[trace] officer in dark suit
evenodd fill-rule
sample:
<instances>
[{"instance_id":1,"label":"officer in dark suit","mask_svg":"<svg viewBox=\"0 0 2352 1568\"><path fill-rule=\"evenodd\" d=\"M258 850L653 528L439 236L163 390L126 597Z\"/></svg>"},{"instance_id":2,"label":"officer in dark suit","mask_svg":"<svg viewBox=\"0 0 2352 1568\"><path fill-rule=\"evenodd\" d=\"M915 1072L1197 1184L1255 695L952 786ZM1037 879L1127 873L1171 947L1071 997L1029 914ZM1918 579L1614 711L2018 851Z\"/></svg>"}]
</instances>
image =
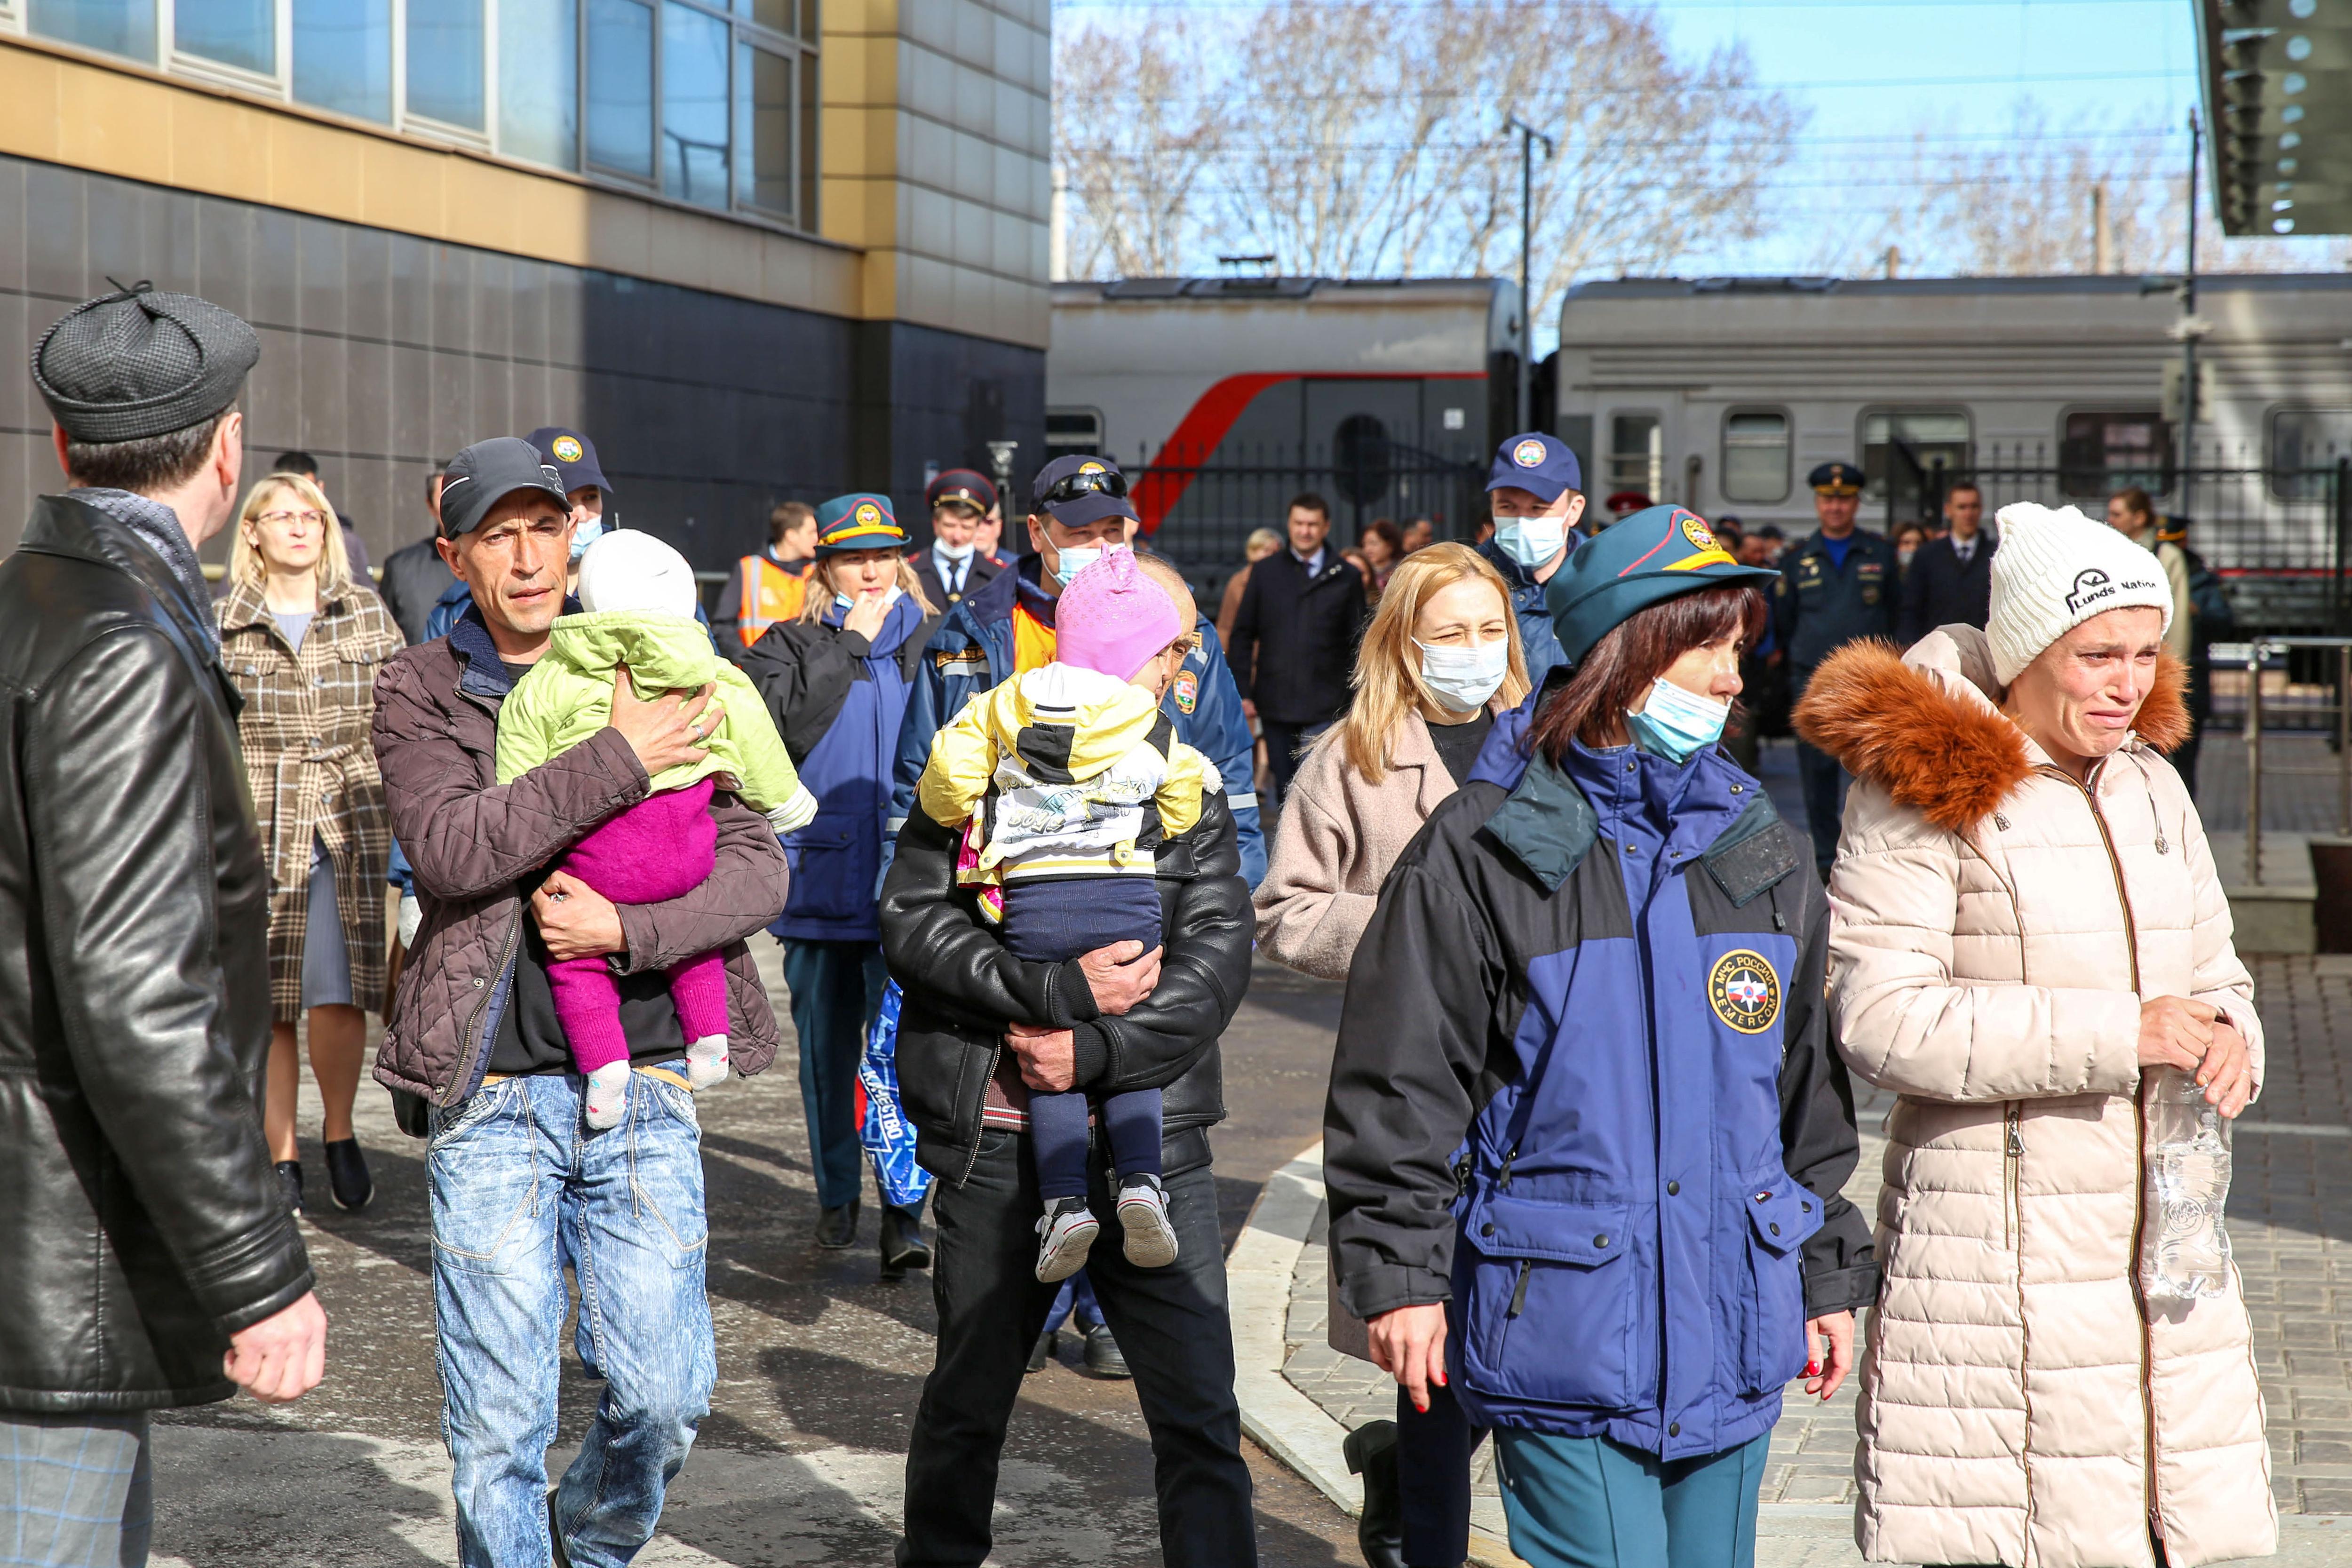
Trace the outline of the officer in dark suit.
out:
<instances>
[{"instance_id":1,"label":"officer in dark suit","mask_svg":"<svg viewBox=\"0 0 2352 1568\"><path fill-rule=\"evenodd\" d=\"M1809 475L1820 529L1783 556L1773 602L1774 635L1790 665L1793 700L1801 699L1814 668L1839 647L1857 638L1891 636L1895 630L1898 573L1894 549L1884 537L1854 527L1864 476L1858 466L1836 460L1820 465ZM1835 759L1800 741L1798 757L1810 832L1822 877L1826 881L1836 849L1847 776Z\"/></svg>"},{"instance_id":2,"label":"officer in dark suit","mask_svg":"<svg viewBox=\"0 0 2352 1568\"><path fill-rule=\"evenodd\" d=\"M1897 641L1907 647L1943 625L1964 624L1982 629L1989 616L1990 563L1999 542L1982 528L1984 503L1981 492L1973 482L1958 481L1947 492L1943 512L1949 532L1920 546L1903 581L1902 602L1897 619Z\"/></svg>"},{"instance_id":3,"label":"officer in dark suit","mask_svg":"<svg viewBox=\"0 0 2352 1568\"><path fill-rule=\"evenodd\" d=\"M980 522L998 502L992 483L973 469L960 468L942 471L927 489L933 539L929 547L909 558L925 594L935 610L946 611L997 575L1003 568L976 547Z\"/></svg>"}]
</instances>

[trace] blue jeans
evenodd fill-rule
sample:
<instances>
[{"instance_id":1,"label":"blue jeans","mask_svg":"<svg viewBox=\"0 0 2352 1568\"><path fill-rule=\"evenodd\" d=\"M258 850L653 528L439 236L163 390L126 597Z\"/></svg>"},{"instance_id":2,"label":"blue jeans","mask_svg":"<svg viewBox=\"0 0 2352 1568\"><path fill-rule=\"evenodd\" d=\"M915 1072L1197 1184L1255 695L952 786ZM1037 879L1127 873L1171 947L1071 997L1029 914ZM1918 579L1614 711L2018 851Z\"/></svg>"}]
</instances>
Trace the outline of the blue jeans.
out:
<instances>
[{"instance_id":1,"label":"blue jeans","mask_svg":"<svg viewBox=\"0 0 2352 1568\"><path fill-rule=\"evenodd\" d=\"M667 1484L681 1468L715 1383L715 1344L705 1285L706 1214L697 1117L690 1091L641 1070L632 1075L628 1110L621 1125L592 1135L584 1125L582 1080L568 1073L516 1078L488 1085L456 1109L434 1112L428 1153L439 1371L445 1385L443 1432L452 1459L460 1562L467 1568L500 1568L551 1560L545 1451L556 1434L561 1333L569 1303L563 1268L573 1268L582 1298L573 1344L585 1368L606 1384L578 1457L561 1479L555 1510L571 1561L580 1568L615 1568L629 1562L656 1531Z\"/></svg>"},{"instance_id":2,"label":"blue jeans","mask_svg":"<svg viewBox=\"0 0 2352 1568\"><path fill-rule=\"evenodd\" d=\"M1769 1447L1769 1432L1717 1454L1665 1462L1603 1438L1570 1438L1499 1426L1494 1430L1511 1549L1533 1568L1754 1568L1759 1485Z\"/></svg>"},{"instance_id":3,"label":"blue jeans","mask_svg":"<svg viewBox=\"0 0 2352 1568\"><path fill-rule=\"evenodd\" d=\"M805 1121L821 1208L837 1208L857 1201L862 1188L863 1158L856 1112L857 1068L889 978L878 942L783 939L784 970L797 1043Z\"/></svg>"}]
</instances>

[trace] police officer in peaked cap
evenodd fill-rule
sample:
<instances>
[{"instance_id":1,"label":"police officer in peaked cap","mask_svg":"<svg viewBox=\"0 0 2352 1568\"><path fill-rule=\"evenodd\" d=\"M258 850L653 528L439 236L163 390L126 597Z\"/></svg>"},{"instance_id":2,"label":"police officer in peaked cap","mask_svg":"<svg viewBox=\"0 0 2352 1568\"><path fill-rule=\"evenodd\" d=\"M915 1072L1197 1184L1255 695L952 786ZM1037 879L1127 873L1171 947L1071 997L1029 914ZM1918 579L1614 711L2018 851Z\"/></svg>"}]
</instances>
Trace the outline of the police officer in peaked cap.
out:
<instances>
[{"instance_id":1,"label":"police officer in peaked cap","mask_svg":"<svg viewBox=\"0 0 2352 1568\"><path fill-rule=\"evenodd\" d=\"M1003 567L978 549L978 534L982 521L998 502L995 486L984 476L970 468L941 471L927 489L926 498L930 512L932 541L930 546L910 558L927 597L942 608L952 606L995 577Z\"/></svg>"},{"instance_id":2,"label":"police officer in peaked cap","mask_svg":"<svg viewBox=\"0 0 2352 1568\"><path fill-rule=\"evenodd\" d=\"M1838 647L1861 637L1893 636L1898 587L1897 563L1892 545L1881 534L1857 529L1856 521L1865 475L1855 464L1835 459L1817 466L1809 476L1820 528L1780 559L1781 577L1773 593L1773 633L1789 663L1792 701L1801 698L1814 668ZM1835 853L1848 776L1835 759L1799 741L1798 758L1807 819L1817 865L1825 882Z\"/></svg>"}]
</instances>

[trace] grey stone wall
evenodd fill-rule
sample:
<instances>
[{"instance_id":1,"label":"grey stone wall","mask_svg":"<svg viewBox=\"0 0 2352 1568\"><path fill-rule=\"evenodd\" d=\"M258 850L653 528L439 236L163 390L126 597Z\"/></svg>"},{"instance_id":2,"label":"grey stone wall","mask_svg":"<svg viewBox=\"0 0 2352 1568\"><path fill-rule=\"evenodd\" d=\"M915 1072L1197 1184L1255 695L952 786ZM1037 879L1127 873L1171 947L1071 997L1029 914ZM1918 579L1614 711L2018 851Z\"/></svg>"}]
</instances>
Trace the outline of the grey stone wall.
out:
<instances>
[{"instance_id":1,"label":"grey stone wall","mask_svg":"<svg viewBox=\"0 0 2352 1568\"><path fill-rule=\"evenodd\" d=\"M120 280L194 292L247 317L260 332L264 353L246 397L249 471L289 447L316 454L329 495L353 519L375 559L428 529L421 491L429 466L470 441L549 424L575 425L596 441L623 521L671 538L701 567L720 568L763 538L767 510L779 499L819 500L852 488L888 488L910 522L919 516L923 462L974 462L992 436L1022 439L1024 475L1042 456L1044 355L1038 352L897 322L857 322L593 270L551 264L0 156L0 552L14 547L33 495L59 487L48 419L26 370L31 345L67 308Z\"/></svg>"}]
</instances>

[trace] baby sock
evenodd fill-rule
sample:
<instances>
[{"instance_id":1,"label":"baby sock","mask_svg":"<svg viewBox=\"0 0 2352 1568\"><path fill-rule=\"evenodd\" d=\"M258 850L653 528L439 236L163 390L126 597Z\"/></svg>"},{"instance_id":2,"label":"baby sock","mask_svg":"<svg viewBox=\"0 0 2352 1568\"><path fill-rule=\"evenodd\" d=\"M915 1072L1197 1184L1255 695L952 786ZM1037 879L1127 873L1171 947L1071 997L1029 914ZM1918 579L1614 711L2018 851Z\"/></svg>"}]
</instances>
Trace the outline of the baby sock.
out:
<instances>
[{"instance_id":1,"label":"baby sock","mask_svg":"<svg viewBox=\"0 0 2352 1568\"><path fill-rule=\"evenodd\" d=\"M605 1064L587 1075L585 1116L589 1126L593 1129L609 1129L620 1121L625 1110L631 1067L629 1062L625 1059Z\"/></svg>"},{"instance_id":2,"label":"baby sock","mask_svg":"<svg viewBox=\"0 0 2352 1568\"><path fill-rule=\"evenodd\" d=\"M691 1042L688 1048L688 1078L692 1089L698 1091L712 1088L724 1080L730 1068L729 1040L725 1034L704 1036Z\"/></svg>"}]
</instances>

